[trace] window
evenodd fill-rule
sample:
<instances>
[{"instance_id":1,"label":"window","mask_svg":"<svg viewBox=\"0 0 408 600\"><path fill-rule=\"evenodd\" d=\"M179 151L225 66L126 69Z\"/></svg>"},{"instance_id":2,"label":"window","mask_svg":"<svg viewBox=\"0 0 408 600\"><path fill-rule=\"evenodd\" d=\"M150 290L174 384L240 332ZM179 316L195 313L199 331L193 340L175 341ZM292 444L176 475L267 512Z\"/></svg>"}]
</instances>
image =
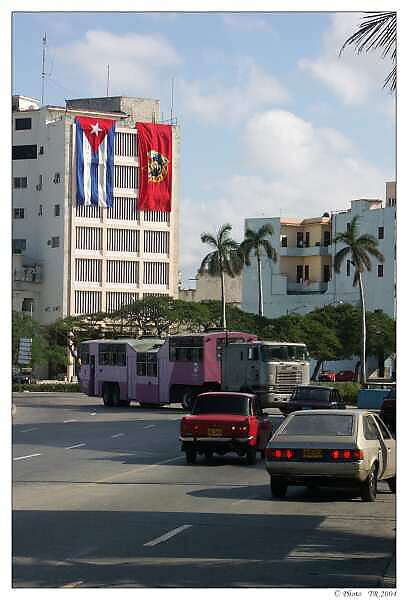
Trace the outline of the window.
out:
<instances>
[{"instance_id":1,"label":"window","mask_svg":"<svg viewBox=\"0 0 408 600\"><path fill-rule=\"evenodd\" d=\"M23 189L27 188L27 177L14 177L13 180L13 185L14 189Z\"/></svg>"},{"instance_id":2,"label":"window","mask_svg":"<svg viewBox=\"0 0 408 600\"><path fill-rule=\"evenodd\" d=\"M59 247L60 245L60 240L59 236L56 236L51 238L51 247L54 248Z\"/></svg>"},{"instance_id":3,"label":"window","mask_svg":"<svg viewBox=\"0 0 408 600\"><path fill-rule=\"evenodd\" d=\"M80 354L81 364L89 364L90 354L89 348L89 344L83 343L80 347Z\"/></svg>"},{"instance_id":4,"label":"window","mask_svg":"<svg viewBox=\"0 0 408 600\"><path fill-rule=\"evenodd\" d=\"M54 205L54 216L60 216L60 206L61 205L58 204Z\"/></svg>"},{"instance_id":5,"label":"window","mask_svg":"<svg viewBox=\"0 0 408 600\"><path fill-rule=\"evenodd\" d=\"M347 260L346 267L346 274L349 278L350 274L351 266L351 261L349 260Z\"/></svg>"},{"instance_id":6,"label":"window","mask_svg":"<svg viewBox=\"0 0 408 600\"><path fill-rule=\"evenodd\" d=\"M308 230L305 234L305 247L309 247L310 243L310 233Z\"/></svg>"},{"instance_id":7,"label":"window","mask_svg":"<svg viewBox=\"0 0 408 600\"><path fill-rule=\"evenodd\" d=\"M391 439L392 436L386 427L383 422L379 417L375 416L374 417L375 421L377 425L381 432L383 438L386 439Z\"/></svg>"},{"instance_id":8,"label":"window","mask_svg":"<svg viewBox=\"0 0 408 600\"><path fill-rule=\"evenodd\" d=\"M12 160L36 159L37 159L37 145L17 145L12 147Z\"/></svg>"},{"instance_id":9,"label":"window","mask_svg":"<svg viewBox=\"0 0 408 600\"><path fill-rule=\"evenodd\" d=\"M384 227L378 227L378 239L384 239Z\"/></svg>"},{"instance_id":10,"label":"window","mask_svg":"<svg viewBox=\"0 0 408 600\"><path fill-rule=\"evenodd\" d=\"M363 417L363 430L364 436L366 440L377 440L379 435L377 429L373 420L371 416L367 416Z\"/></svg>"},{"instance_id":11,"label":"window","mask_svg":"<svg viewBox=\"0 0 408 600\"><path fill-rule=\"evenodd\" d=\"M347 231L348 232L350 232L351 223L349 221L346 225Z\"/></svg>"},{"instance_id":12,"label":"window","mask_svg":"<svg viewBox=\"0 0 408 600\"><path fill-rule=\"evenodd\" d=\"M138 351L136 361L136 373L138 376L157 377L157 353L153 352L139 353Z\"/></svg>"},{"instance_id":13,"label":"window","mask_svg":"<svg viewBox=\"0 0 408 600\"><path fill-rule=\"evenodd\" d=\"M282 236L281 237L281 247L283 247L287 248L287 241L288 243L287 237L288 236L284 235Z\"/></svg>"},{"instance_id":14,"label":"window","mask_svg":"<svg viewBox=\"0 0 408 600\"><path fill-rule=\"evenodd\" d=\"M323 243L325 247L329 246L331 241L330 236L330 231L325 230L323 233L324 239L323 238Z\"/></svg>"},{"instance_id":15,"label":"window","mask_svg":"<svg viewBox=\"0 0 408 600\"><path fill-rule=\"evenodd\" d=\"M297 247L303 247L303 232L297 232Z\"/></svg>"},{"instance_id":16,"label":"window","mask_svg":"<svg viewBox=\"0 0 408 600\"><path fill-rule=\"evenodd\" d=\"M24 239L13 239L12 242L13 254L21 254L25 249L26 251L26 240Z\"/></svg>"},{"instance_id":17,"label":"window","mask_svg":"<svg viewBox=\"0 0 408 600\"><path fill-rule=\"evenodd\" d=\"M14 211L14 218L17 219L24 219L24 208L15 208Z\"/></svg>"},{"instance_id":18,"label":"window","mask_svg":"<svg viewBox=\"0 0 408 600\"><path fill-rule=\"evenodd\" d=\"M248 347L248 360L257 360L259 359L258 354L258 347Z\"/></svg>"},{"instance_id":19,"label":"window","mask_svg":"<svg viewBox=\"0 0 408 600\"><path fill-rule=\"evenodd\" d=\"M43 216L43 205L41 204L40 203L39 208L38 216Z\"/></svg>"},{"instance_id":20,"label":"window","mask_svg":"<svg viewBox=\"0 0 408 600\"><path fill-rule=\"evenodd\" d=\"M354 417L350 415L335 415L323 414L313 415L313 411L307 412L305 410L305 414L299 413L295 415L287 421L285 426L279 430L278 435L293 435L297 436L312 435L317 438L321 436L351 436L353 432L354 421Z\"/></svg>"},{"instance_id":21,"label":"window","mask_svg":"<svg viewBox=\"0 0 408 600\"><path fill-rule=\"evenodd\" d=\"M297 265L296 270L296 281L297 283L301 283L303 280L303 265Z\"/></svg>"},{"instance_id":22,"label":"window","mask_svg":"<svg viewBox=\"0 0 408 600\"><path fill-rule=\"evenodd\" d=\"M117 344L113 343L111 344L100 344L99 346L98 361L99 365L120 366L126 366L126 344Z\"/></svg>"},{"instance_id":23,"label":"window","mask_svg":"<svg viewBox=\"0 0 408 600\"><path fill-rule=\"evenodd\" d=\"M379 278L382 278L384 274L384 268L383 264L379 264L378 266L377 264L377 274Z\"/></svg>"},{"instance_id":24,"label":"window","mask_svg":"<svg viewBox=\"0 0 408 600\"><path fill-rule=\"evenodd\" d=\"M203 337L183 337L177 338L170 338L169 343L169 360L173 362L202 362L203 358Z\"/></svg>"},{"instance_id":25,"label":"window","mask_svg":"<svg viewBox=\"0 0 408 600\"><path fill-rule=\"evenodd\" d=\"M32 119L30 118L16 118L15 121L15 129L18 130L27 130L32 128Z\"/></svg>"},{"instance_id":26,"label":"window","mask_svg":"<svg viewBox=\"0 0 408 600\"><path fill-rule=\"evenodd\" d=\"M323 268L323 276L324 282L329 282L331 278L331 272L330 265L324 265Z\"/></svg>"},{"instance_id":27,"label":"window","mask_svg":"<svg viewBox=\"0 0 408 600\"><path fill-rule=\"evenodd\" d=\"M309 265L305 265L304 270L304 277L305 281L309 281Z\"/></svg>"}]
</instances>

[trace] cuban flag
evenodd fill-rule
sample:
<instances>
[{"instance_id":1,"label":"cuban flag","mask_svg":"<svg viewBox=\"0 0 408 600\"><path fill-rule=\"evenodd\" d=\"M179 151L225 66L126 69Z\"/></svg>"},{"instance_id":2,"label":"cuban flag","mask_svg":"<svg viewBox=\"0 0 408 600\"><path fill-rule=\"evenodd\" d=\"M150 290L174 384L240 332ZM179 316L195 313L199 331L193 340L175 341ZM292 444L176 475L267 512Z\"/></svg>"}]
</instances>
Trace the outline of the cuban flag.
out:
<instances>
[{"instance_id":1,"label":"cuban flag","mask_svg":"<svg viewBox=\"0 0 408 600\"><path fill-rule=\"evenodd\" d=\"M78 205L97 205L103 207L112 207L114 171L114 151L115 121L107 119L101 119L93 117L76 117L75 121L76 129L76 179L77 189L76 196Z\"/></svg>"}]
</instances>

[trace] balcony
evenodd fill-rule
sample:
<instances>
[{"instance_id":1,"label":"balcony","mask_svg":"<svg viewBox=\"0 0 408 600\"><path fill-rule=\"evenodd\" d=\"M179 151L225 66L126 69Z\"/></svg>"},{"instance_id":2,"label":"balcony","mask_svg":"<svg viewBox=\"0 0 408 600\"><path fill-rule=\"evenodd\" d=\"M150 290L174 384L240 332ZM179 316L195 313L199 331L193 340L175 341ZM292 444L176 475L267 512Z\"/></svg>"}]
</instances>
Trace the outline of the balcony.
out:
<instances>
[{"instance_id":1,"label":"balcony","mask_svg":"<svg viewBox=\"0 0 408 600\"><path fill-rule=\"evenodd\" d=\"M309 246L298 247L293 246L291 247L281 247L279 251L281 256L294 257L324 256L328 256L331 252L331 245L325 246L321 245Z\"/></svg>"},{"instance_id":2,"label":"balcony","mask_svg":"<svg viewBox=\"0 0 408 600\"><path fill-rule=\"evenodd\" d=\"M287 281L287 295L299 295L318 294L322 294L327 292L328 286L328 282L318 281L309 281L301 283L291 282Z\"/></svg>"},{"instance_id":3,"label":"balcony","mask_svg":"<svg viewBox=\"0 0 408 600\"><path fill-rule=\"evenodd\" d=\"M38 265L34 266L15 268L13 274L13 282L39 283L43 282L42 281L42 268Z\"/></svg>"}]
</instances>

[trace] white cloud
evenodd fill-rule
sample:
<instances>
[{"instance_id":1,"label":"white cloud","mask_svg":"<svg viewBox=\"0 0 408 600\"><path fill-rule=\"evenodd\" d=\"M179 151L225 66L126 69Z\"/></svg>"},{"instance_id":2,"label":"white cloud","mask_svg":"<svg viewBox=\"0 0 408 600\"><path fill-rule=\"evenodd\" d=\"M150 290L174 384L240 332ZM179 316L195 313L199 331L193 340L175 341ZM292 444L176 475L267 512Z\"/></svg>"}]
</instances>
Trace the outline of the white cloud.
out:
<instances>
[{"instance_id":1,"label":"white cloud","mask_svg":"<svg viewBox=\"0 0 408 600\"><path fill-rule=\"evenodd\" d=\"M271 30L270 24L264 19L262 17L252 14L229 14L222 17L224 24L228 27L232 29L243 31L265 31L270 32Z\"/></svg>"},{"instance_id":2,"label":"white cloud","mask_svg":"<svg viewBox=\"0 0 408 600\"><path fill-rule=\"evenodd\" d=\"M317 59L303 58L298 63L299 68L322 82L338 96L346 105L360 105L371 99L376 98L382 90L383 83L392 66L389 58L382 59L380 52L374 51L357 55L353 47L346 47L340 56L339 52L344 42L353 32L357 30L362 18L361 13L340 13L332 16L330 29L324 35L322 41L322 53Z\"/></svg>"},{"instance_id":3,"label":"white cloud","mask_svg":"<svg viewBox=\"0 0 408 600\"><path fill-rule=\"evenodd\" d=\"M188 277L193 276L206 252L206 247L200 243L200 235L203 230L215 232L222 223L229 222L233 227L232 236L238 240L242 239L245 219L252 217L317 217L328 211L349 208L351 200L358 198L384 198L385 182L393 175L380 171L362 157L349 139L340 132L331 128L320 128L290 112L279 110L272 110L259 113L250 118L242 134L243 160L248 169L223 180L210 182L211 188L206 190L206 202L197 202L195 197L184 200L180 211L181 251L181 268Z\"/></svg>"},{"instance_id":4,"label":"white cloud","mask_svg":"<svg viewBox=\"0 0 408 600\"><path fill-rule=\"evenodd\" d=\"M78 79L85 81L88 88L99 94L106 89L107 63L110 67L110 84L111 94L131 94L139 96L145 94L157 96L157 85L162 74L168 71L169 67L176 67L181 61L176 51L162 36L138 34L131 33L119 35L104 31L88 31L84 39L73 42L67 46L56 48L57 63L64 68L64 79L70 81L71 76L79 88Z\"/></svg>"},{"instance_id":5,"label":"white cloud","mask_svg":"<svg viewBox=\"0 0 408 600\"><path fill-rule=\"evenodd\" d=\"M269 74L251 59L242 57L235 67L235 83L229 87L225 82L203 81L180 81L178 87L184 112L192 113L209 122L220 122L235 123L257 110L273 105L285 103L289 100L289 94L286 88L275 78Z\"/></svg>"}]
</instances>

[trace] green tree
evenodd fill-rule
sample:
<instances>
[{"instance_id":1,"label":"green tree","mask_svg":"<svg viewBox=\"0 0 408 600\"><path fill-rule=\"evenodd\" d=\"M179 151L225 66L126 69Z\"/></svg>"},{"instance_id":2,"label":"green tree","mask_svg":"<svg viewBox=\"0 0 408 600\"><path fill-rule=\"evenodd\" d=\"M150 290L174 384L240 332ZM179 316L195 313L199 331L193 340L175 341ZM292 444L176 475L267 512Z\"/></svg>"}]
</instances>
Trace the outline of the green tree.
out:
<instances>
[{"instance_id":1,"label":"green tree","mask_svg":"<svg viewBox=\"0 0 408 600\"><path fill-rule=\"evenodd\" d=\"M384 377L384 364L386 357L394 354L396 349L396 330L395 321L381 310L377 310L367 313L367 351L368 355L376 355L378 362L379 376Z\"/></svg>"},{"instance_id":2,"label":"green tree","mask_svg":"<svg viewBox=\"0 0 408 600\"><path fill-rule=\"evenodd\" d=\"M258 291L258 313L259 317L263 317L263 297L262 274L262 254L265 253L268 259L269 259L276 263L277 257L276 249L271 244L267 237L273 235L273 226L270 224L265 224L256 231L249 228L246 229L245 238L241 244L241 250L243 254L245 263L248 267L251 264L250 259L251 254L254 253L257 261Z\"/></svg>"},{"instance_id":3,"label":"green tree","mask_svg":"<svg viewBox=\"0 0 408 600\"><path fill-rule=\"evenodd\" d=\"M384 87L389 87L394 93L397 83L396 56L397 26L397 17L396 12L375 12L364 15L357 31L352 34L344 43L340 51L340 55L346 46L353 45L359 54L378 49L382 51L383 58L391 54L391 58L393 63L393 68L385 80Z\"/></svg>"},{"instance_id":4,"label":"green tree","mask_svg":"<svg viewBox=\"0 0 408 600\"><path fill-rule=\"evenodd\" d=\"M31 316L19 311L12 311L12 361L13 365L18 365L18 359L20 338L28 338L32 339L32 356L30 365L26 365L31 367L38 365L46 364L49 356L49 350L46 338L44 334L44 328L37 322L31 318Z\"/></svg>"},{"instance_id":5,"label":"green tree","mask_svg":"<svg viewBox=\"0 0 408 600\"><path fill-rule=\"evenodd\" d=\"M225 273L233 278L237 275L241 273L243 265L243 259L239 244L229 236L232 228L231 224L225 224L220 227L215 236L209 233L201 233L201 241L211 247L212 251L205 256L201 263L199 271L200 274L208 273L211 277L220 277L221 289L222 319L222 329L227 330L226 313L225 284Z\"/></svg>"},{"instance_id":6,"label":"green tree","mask_svg":"<svg viewBox=\"0 0 408 600\"><path fill-rule=\"evenodd\" d=\"M337 273L340 272L341 266L346 258L349 256L355 272L353 280L353 286L359 286L361 309L361 368L361 378L363 385L366 381L366 315L364 289L362 274L366 271L371 271L371 263L370 256L375 258L384 263L385 259L383 255L378 249L378 242L371 234L363 234L358 237L358 215L351 220L349 231L338 234L334 239L334 243L341 243L345 245L337 252L334 259L334 268Z\"/></svg>"}]
</instances>

